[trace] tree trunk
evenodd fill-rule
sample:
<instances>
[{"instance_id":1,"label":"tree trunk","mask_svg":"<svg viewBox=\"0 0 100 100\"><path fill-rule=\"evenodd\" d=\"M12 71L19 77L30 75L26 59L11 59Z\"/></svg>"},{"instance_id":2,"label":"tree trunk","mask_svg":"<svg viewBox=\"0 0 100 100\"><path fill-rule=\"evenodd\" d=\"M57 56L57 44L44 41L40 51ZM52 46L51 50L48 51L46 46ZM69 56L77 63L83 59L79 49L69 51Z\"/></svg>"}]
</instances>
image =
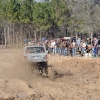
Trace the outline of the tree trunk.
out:
<instances>
[{"instance_id":1,"label":"tree trunk","mask_svg":"<svg viewBox=\"0 0 100 100\"><path fill-rule=\"evenodd\" d=\"M4 41L4 30L2 33L2 47L3 49Z\"/></svg>"},{"instance_id":2,"label":"tree trunk","mask_svg":"<svg viewBox=\"0 0 100 100\"><path fill-rule=\"evenodd\" d=\"M13 47L15 43L15 33L14 26L15 26L13 22L13 31L12 29L13 33Z\"/></svg>"},{"instance_id":3,"label":"tree trunk","mask_svg":"<svg viewBox=\"0 0 100 100\"><path fill-rule=\"evenodd\" d=\"M34 29L35 39L35 45L37 40L36 37L37 39L36 35L36 31Z\"/></svg>"},{"instance_id":4,"label":"tree trunk","mask_svg":"<svg viewBox=\"0 0 100 100\"><path fill-rule=\"evenodd\" d=\"M16 34L16 45L18 42L18 34Z\"/></svg>"},{"instance_id":5,"label":"tree trunk","mask_svg":"<svg viewBox=\"0 0 100 100\"><path fill-rule=\"evenodd\" d=\"M7 48L7 38L6 27L4 27L4 36L5 48Z\"/></svg>"},{"instance_id":6,"label":"tree trunk","mask_svg":"<svg viewBox=\"0 0 100 100\"><path fill-rule=\"evenodd\" d=\"M41 40L41 28L40 30L40 42Z\"/></svg>"},{"instance_id":7,"label":"tree trunk","mask_svg":"<svg viewBox=\"0 0 100 100\"><path fill-rule=\"evenodd\" d=\"M18 38L16 33L15 38L16 42L15 40L16 47L17 49Z\"/></svg>"},{"instance_id":8,"label":"tree trunk","mask_svg":"<svg viewBox=\"0 0 100 100\"><path fill-rule=\"evenodd\" d=\"M10 29L8 25L7 30L7 32L8 44L10 47Z\"/></svg>"},{"instance_id":9,"label":"tree trunk","mask_svg":"<svg viewBox=\"0 0 100 100\"><path fill-rule=\"evenodd\" d=\"M93 32L91 32L91 42L92 44L93 36Z\"/></svg>"},{"instance_id":10,"label":"tree trunk","mask_svg":"<svg viewBox=\"0 0 100 100\"><path fill-rule=\"evenodd\" d=\"M23 32L22 28L23 30L23 26L22 24L20 28L21 38L20 36L21 48L23 45Z\"/></svg>"}]
</instances>

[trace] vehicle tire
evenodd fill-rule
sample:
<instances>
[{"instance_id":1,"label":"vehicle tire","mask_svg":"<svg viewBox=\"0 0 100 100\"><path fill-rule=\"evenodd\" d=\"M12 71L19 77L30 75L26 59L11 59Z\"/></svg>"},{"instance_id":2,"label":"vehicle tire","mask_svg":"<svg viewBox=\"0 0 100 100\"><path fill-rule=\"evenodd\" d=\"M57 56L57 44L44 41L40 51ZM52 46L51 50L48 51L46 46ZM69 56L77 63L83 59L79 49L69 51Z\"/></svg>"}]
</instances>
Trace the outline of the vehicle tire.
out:
<instances>
[{"instance_id":1,"label":"vehicle tire","mask_svg":"<svg viewBox=\"0 0 100 100\"><path fill-rule=\"evenodd\" d=\"M54 69L52 66L49 66L48 69L48 74L47 75L49 79L53 81L53 79L54 81L56 77Z\"/></svg>"},{"instance_id":2,"label":"vehicle tire","mask_svg":"<svg viewBox=\"0 0 100 100\"><path fill-rule=\"evenodd\" d=\"M39 63L38 64L38 68L40 75L45 76L47 76L47 71L48 69L47 62L41 62Z\"/></svg>"}]
</instances>

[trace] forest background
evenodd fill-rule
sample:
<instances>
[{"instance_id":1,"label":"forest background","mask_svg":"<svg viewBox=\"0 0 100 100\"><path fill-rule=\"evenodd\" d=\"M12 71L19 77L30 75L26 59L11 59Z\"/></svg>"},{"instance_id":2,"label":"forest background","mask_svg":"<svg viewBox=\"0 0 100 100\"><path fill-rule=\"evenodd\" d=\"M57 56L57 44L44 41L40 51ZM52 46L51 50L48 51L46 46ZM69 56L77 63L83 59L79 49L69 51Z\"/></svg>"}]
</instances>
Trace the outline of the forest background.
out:
<instances>
[{"instance_id":1,"label":"forest background","mask_svg":"<svg viewBox=\"0 0 100 100\"><path fill-rule=\"evenodd\" d=\"M42 0L42 2L40 2L33 0L0 0L0 44L5 46L6 47L22 47L25 39L29 40L30 39L34 39L34 41L36 41L40 40L44 37L48 38L49 39L67 37L65 36L70 37L70 36L75 37L79 35L86 38L93 38L93 36L96 36L100 37L100 0Z\"/></svg>"}]
</instances>

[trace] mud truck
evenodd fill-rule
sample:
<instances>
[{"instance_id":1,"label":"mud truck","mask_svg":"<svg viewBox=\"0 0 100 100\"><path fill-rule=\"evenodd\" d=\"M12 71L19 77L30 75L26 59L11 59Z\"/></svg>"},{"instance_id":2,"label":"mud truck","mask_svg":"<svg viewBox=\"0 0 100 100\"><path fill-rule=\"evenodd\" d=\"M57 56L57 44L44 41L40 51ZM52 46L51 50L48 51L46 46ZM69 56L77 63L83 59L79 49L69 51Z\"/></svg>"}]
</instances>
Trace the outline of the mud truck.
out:
<instances>
[{"instance_id":1,"label":"mud truck","mask_svg":"<svg viewBox=\"0 0 100 100\"><path fill-rule=\"evenodd\" d=\"M40 76L41 75L48 77L50 80L54 80L56 78L55 75L55 71L53 67L53 66L48 65L48 61L47 54L48 54L45 47L43 46L26 46L24 49L24 55L25 61L29 64L31 64L31 67L35 67L37 69L34 70L38 70ZM35 66L34 65L35 63Z\"/></svg>"},{"instance_id":2,"label":"mud truck","mask_svg":"<svg viewBox=\"0 0 100 100\"><path fill-rule=\"evenodd\" d=\"M39 72L43 74L43 73L47 74L48 67L47 62L48 64L47 54L46 50L44 46L26 46L24 49L24 57L27 62L31 64L35 64L38 68Z\"/></svg>"}]
</instances>

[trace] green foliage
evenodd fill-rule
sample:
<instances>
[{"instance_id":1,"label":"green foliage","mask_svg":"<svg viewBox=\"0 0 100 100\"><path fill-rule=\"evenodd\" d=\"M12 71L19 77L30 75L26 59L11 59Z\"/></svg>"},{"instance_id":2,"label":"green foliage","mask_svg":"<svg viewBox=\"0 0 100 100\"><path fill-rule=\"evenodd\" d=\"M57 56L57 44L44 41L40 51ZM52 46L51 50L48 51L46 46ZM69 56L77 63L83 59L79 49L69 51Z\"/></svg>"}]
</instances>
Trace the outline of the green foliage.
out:
<instances>
[{"instance_id":1,"label":"green foliage","mask_svg":"<svg viewBox=\"0 0 100 100\"><path fill-rule=\"evenodd\" d=\"M63 0L52 0L52 2L45 2L39 3L35 3L33 7L33 20L34 26L35 24L37 28L46 29L50 28L54 23L56 25L59 26L63 24L63 21L66 15L66 18L70 17L69 16L69 12L70 14L68 7L67 9L67 5L65 1Z\"/></svg>"},{"instance_id":2,"label":"green foliage","mask_svg":"<svg viewBox=\"0 0 100 100\"><path fill-rule=\"evenodd\" d=\"M34 18L33 22L35 26L36 24L36 27L40 27L42 30L44 27L44 26L48 28L49 27L51 26L52 16L51 12L52 14L52 8L51 8L49 3L45 2L43 3L36 3L33 7L33 20Z\"/></svg>"},{"instance_id":3,"label":"green foliage","mask_svg":"<svg viewBox=\"0 0 100 100\"><path fill-rule=\"evenodd\" d=\"M9 10L10 15L11 13L11 18L13 22L18 22L20 18L19 13L20 15L20 7L21 7L19 2L17 1L19 0L11 0L9 4L10 9Z\"/></svg>"},{"instance_id":4,"label":"green foliage","mask_svg":"<svg viewBox=\"0 0 100 100\"><path fill-rule=\"evenodd\" d=\"M11 1L4 2L2 12L4 13L2 13L4 17L4 19L8 21L8 20L12 22L18 22L19 20L20 9L20 5L17 0L9 0Z\"/></svg>"},{"instance_id":5,"label":"green foliage","mask_svg":"<svg viewBox=\"0 0 100 100\"><path fill-rule=\"evenodd\" d=\"M0 0L0 7L3 7L0 10L0 14L4 17L1 17L7 21L11 21L13 23L17 23L21 24L23 23L28 24L32 24L36 30L42 29L40 30L46 30L52 26L54 24L59 26L63 24L63 20L65 20L65 19L70 17L70 12L65 1L63 0L53 0L50 2L36 2L33 0L6 0L4 1ZM1 13L2 11L2 15Z\"/></svg>"},{"instance_id":6,"label":"green foliage","mask_svg":"<svg viewBox=\"0 0 100 100\"><path fill-rule=\"evenodd\" d=\"M2 8L3 4L2 6L2 0L0 0L0 22L3 16L2 15Z\"/></svg>"},{"instance_id":7,"label":"green foliage","mask_svg":"<svg viewBox=\"0 0 100 100\"><path fill-rule=\"evenodd\" d=\"M21 23L31 23L33 21L33 17L32 14L33 16L33 12L32 8L34 3L33 0L24 0L22 4L21 3L20 14L20 19Z\"/></svg>"},{"instance_id":8,"label":"green foliage","mask_svg":"<svg viewBox=\"0 0 100 100\"><path fill-rule=\"evenodd\" d=\"M67 15L69 11L69 10L65 1L63 0L52 0L52 4L54 11L55 15L54 22L59 25L62 25L58 23L62 23L63 19L64 21L63 17L66 16L67 18Z\"/></svg>"}]
</instances>

